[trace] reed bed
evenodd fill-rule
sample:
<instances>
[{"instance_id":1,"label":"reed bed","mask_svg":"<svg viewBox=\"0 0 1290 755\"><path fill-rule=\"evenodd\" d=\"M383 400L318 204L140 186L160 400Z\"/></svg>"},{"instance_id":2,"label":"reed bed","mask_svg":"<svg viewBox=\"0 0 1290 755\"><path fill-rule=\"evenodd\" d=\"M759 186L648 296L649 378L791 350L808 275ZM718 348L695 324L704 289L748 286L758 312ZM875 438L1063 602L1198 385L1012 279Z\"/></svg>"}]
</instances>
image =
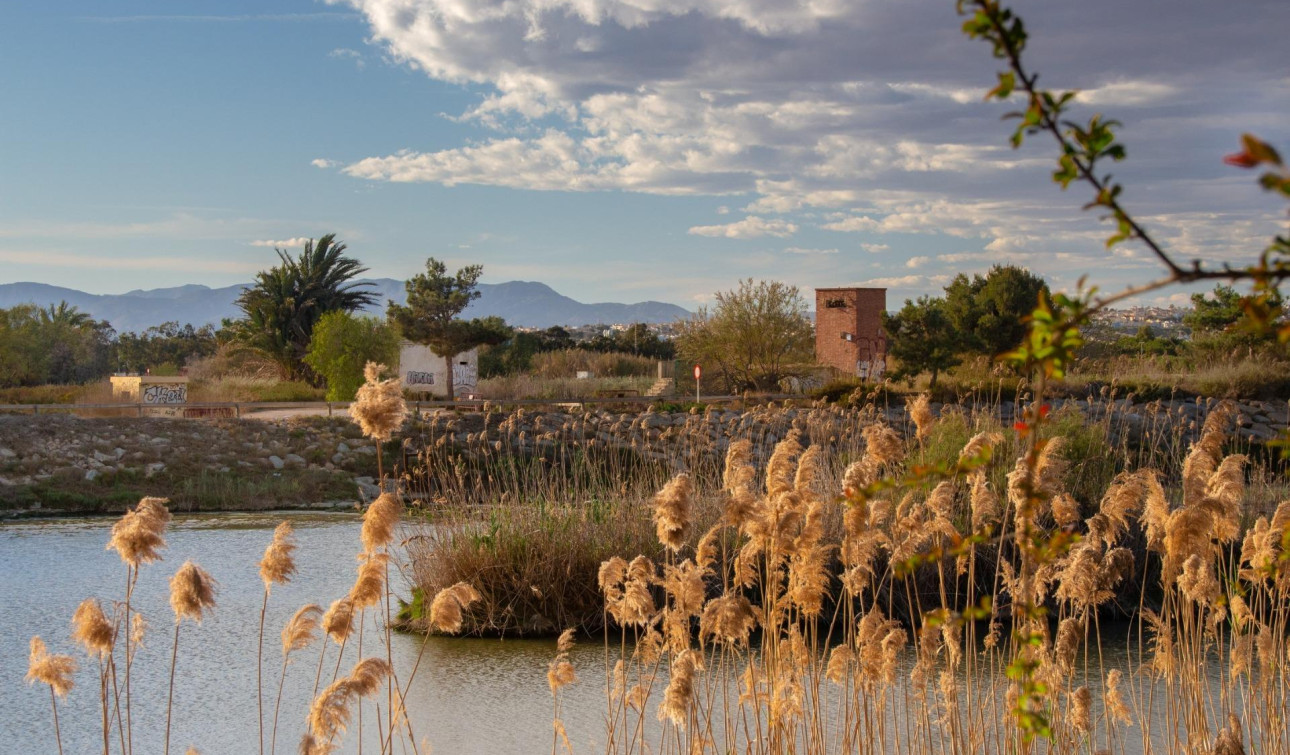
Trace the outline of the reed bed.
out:
<instances>
[{"instance_id":1,"label":"reed bed","mask_svg":"<svg viewBox=\"0 0 1290 755\"><path fill-rule=\"evenodd\" d=\"M1290 606L1290 499L1267 509L1248 494L1245 455L1225 452L1232 407L1217 404L1171 474L1148 466L1120 469L1091 508L1072 497L1063 435L1032 437L1011 455L1006 434L989 428L971 435L951 459L927 463L945 422L921 399L909 405L912 440L881 422L864 426L865 449L845 470L840 485L825 475L825 450L794 434L779 442L759 470L749 440L730 444L723 472L724 514L710 527L693 526L690 479L683 475L662 489L652 503L662 557L608 558L598 573L605 606L608 752L876 753L1081 752L1237 753L1290 751L1286 701L1287 622ZM1117 630L1128 633L1131 649L1122 666L1103 653L1104 639ZM1103 627L1105 608L1132 595L1132 623ZM831 537L828 522L841 518L840 538Z\"/></svg>"}]
</instances>

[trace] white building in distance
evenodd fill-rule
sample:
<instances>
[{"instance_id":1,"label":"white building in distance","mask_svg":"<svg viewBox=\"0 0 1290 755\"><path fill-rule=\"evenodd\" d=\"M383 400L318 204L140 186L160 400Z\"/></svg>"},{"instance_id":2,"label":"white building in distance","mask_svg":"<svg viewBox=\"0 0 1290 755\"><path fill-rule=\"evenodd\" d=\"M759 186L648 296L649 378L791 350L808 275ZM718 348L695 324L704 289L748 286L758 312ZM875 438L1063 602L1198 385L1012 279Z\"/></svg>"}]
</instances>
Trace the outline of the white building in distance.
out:
<instances>
[{"instance_id":1,"label":"white building in distance","mask_svg":"<svg viewBox=\"0 0 1290 755\"><path fill-rule=\"evenodd\" d=\"M455 398L461 399L474 397L478 386L478 348L473 348L456 356L451 365L442 357L433 352L429 347L403 340L400 350L399 373L404 389L439 398L447 398L447 369L452 369Z\"/></svg>"}]
</instances>

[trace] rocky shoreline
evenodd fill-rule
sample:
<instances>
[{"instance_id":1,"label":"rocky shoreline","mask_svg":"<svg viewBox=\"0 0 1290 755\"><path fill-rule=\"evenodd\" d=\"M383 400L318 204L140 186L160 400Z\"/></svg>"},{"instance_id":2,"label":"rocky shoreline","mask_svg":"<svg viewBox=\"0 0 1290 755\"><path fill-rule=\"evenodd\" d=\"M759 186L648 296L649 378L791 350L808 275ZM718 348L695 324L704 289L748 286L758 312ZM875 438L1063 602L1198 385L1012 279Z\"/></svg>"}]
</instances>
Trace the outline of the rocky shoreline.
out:
<instances>
[{"instance_id":1,"label":"rocky shoreline","mask_svg":"<svg viewBox=\"0 0 1290 755\"><path fill-rule=\"evenodd\" d=\"M79 418L67 415L0 415L0 516L38 516L120 512L143 495L168 496L177 510L203 511L284 508L350 508L375 494L376 448L345 418L307 418L274 422L250 420L190 420L159 418Z\"/></svg>"}]
</instances>

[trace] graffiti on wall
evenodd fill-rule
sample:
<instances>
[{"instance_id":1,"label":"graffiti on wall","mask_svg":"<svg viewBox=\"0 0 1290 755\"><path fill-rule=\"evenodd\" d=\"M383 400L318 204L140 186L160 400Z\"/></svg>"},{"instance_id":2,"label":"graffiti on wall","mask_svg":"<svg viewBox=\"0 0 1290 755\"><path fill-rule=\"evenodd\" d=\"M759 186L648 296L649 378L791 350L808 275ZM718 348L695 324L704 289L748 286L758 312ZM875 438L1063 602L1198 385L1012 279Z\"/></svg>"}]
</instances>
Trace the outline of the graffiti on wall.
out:
<instances>
[{"instance_id":1,"label":"graffiti on wall","mask_svg":"<svg viewBox=\"0 0 1290 755\"><path fill-rule=\"evenodd\" d=\"M406 373L405 384L409 386L418 385L435 385L434 373L430 372L416 371L410 371Z\"/></svg>"},{"instance_id":2,"label":"graffiti on wall","mask_svg":"<svg viewBox=\"0 0 1290 755\"><path fill-rule=\"evenodd\" d=\"M477 388L478 378L478 371L474 365L458 363L453 365L453 375L454 391L459 397L465 394L471 394L475 392Z\"/></svg>"},{"instance_id":3,"label":"graffiti on wall","mask_svg":"<svg viewBox=\"0 0 1290 755\"><path fill-rule=\"evenodd\" d=\"M143 386L141 393L141 403L148 404L179 404L186 403L186 384L155 384Z\"/></svg>"},{"instance_id":4,"label":"graffiti on wall","mask_svg":"<svg viewBox=\"0 0 1290 755\"><path fill-rule=\"evenodd\" d=\"M862 381L881 381L885 375L886 359L886 339L882 337L876 338L864 338L856 339L858 356L856 364L856 374Z\"/></svg>"}]
</instances>

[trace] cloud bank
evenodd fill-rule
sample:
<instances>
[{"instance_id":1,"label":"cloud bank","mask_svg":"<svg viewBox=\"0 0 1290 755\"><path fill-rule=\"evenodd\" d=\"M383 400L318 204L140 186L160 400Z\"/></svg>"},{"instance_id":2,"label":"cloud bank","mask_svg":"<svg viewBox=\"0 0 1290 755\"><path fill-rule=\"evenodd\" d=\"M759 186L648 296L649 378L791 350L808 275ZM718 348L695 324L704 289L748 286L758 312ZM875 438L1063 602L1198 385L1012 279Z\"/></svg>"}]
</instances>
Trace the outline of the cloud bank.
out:
<instances>
[{"instance_id":1,"label":"cloud bank","mask_svg":"<svg viewBox=\"0 0 1290 755\"><path fill-rule=\"evenodd\" d=\"M803 230L864 235L851 245L882 256L900 234L930 234L970 244L985 262L1066 253L1068 270L1107 258L1099 240L1110 232L1076 209L1087 199L1046 185L1056 151L1044 142L1012 151L999 118L1006 106L981 101L999 67L984 43L963 39L951 3L935 0L881 3L846 0L347 0L367 20L372 38L393 59L439 80L472 86L483 94L455 120L477 125L479 138L442 150L407 149L354 161L342 169L350 176L377 181L484 185L543 191L626 191L652 194L743 197L742 221L689 227L691 235L733 239L784 238ZM1290 80L1266 59L1290 24L1290 5L1280 0L1248 0L1237 14L1220 4L1180 0L1164 15L1148 5L1092 0L1078 4L1050 3L1021 6L1031 32L1032 61L1049 86L1081 90L1078 116L1105 108L1122 121L1132 161L1116 171L1131 186L1125 200L1184 255L1226 259L1247 258L1276 227L1278 208L1218 163L1242 129L1263 126L1266 138L1285 142ZM958 264L933 254L917 254L909 267ZM1150 266L1150 261L1120 257L1116 264Z\"/></svg>"}]
</instances>

